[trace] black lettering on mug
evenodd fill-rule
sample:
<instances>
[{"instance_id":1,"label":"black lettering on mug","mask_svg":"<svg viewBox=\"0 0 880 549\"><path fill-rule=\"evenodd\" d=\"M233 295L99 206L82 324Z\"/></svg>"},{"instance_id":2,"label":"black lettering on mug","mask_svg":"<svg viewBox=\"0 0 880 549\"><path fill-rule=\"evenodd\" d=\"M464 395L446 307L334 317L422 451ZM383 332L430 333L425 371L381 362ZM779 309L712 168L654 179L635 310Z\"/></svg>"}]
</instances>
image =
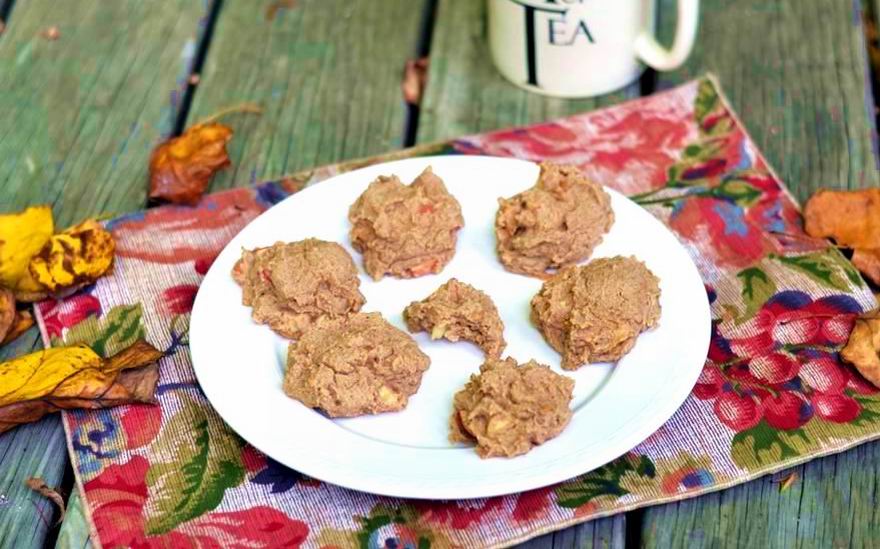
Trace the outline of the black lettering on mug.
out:
<instances>
[{"instance_id":1,"label":"black lettering on mug","mask_svg":"<svg viewBox=\"0 0 880 549\"><path fill-rule=\"evenodd\" d=\"M535 29L537 14L539 12L562 15L562 18L548 18L548 36L550 45L571 46L581 36L585 37L590 43L596 43L585 20L579 20L574 33L566 39L564 35L564 30L555 25L566 22L565 17L568 11L567 9L540 7L517 0L509 0L523 8L524 13L527 77L528 84L540 87L537 78L537 58L536 53L537 47ZM559 5L559 0L545 0L547 4ZM562 3L569 4L575 3L580 0L562 0Z\"/></svg>"}]
</instances>

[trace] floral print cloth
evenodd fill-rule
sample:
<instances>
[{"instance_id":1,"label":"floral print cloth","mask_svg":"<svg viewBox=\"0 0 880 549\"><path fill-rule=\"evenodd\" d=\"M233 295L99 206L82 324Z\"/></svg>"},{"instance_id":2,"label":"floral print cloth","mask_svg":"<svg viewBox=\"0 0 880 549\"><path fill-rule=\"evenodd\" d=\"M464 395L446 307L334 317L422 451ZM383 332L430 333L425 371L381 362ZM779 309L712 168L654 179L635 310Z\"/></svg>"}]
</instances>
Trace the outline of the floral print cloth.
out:
<instances>
[{"instance_id":1,"label":"floral print cloth","mask_svg":"<svg viewBox=\"0 0 880 549\"><path fill-rule=\"evenodd\" d=\"M208 196L195 208L168 206L124 216L107 223L118 241L115 272L69 299L38 304L39 322L47 344L88 342L101 354L110 355L141 336L164 350L157 404L63 413L74 470L96 542L105 547L400 547L501 546L597 517L722 489L821 455L837 452L880 436L880 393L837 357L857 314L877 306L870 290L837 249L804 234L797 206L751 141L710 78L623 105L524 128L504 130L321 169L247 189L237 189ZM468 501L408 501L358 493L314 480L283 466L249 446L226 427L199 390L186 348L189 314L201 277L230 238L263 210L301 188L342 171L398 157L442 153L498 155L578 164L592 179L630 195L675 232L699 268L713 312L713 341L701 376L690 397L663 427L626 455L594 471L554 486L510 496Z\"/></svg>"}]
</instances>

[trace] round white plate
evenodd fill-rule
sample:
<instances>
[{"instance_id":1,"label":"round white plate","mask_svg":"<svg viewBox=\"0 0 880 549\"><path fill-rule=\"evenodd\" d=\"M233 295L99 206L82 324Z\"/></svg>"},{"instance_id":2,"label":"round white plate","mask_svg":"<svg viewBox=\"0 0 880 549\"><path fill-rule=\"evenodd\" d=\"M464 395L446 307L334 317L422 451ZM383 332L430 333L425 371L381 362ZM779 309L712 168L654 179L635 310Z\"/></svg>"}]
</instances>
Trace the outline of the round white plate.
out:
<instances>
[{"instance_id":1,"label":"round white plate","mask_svg":"<svg viewBox=\"0 0 880 549\"><path fill-rule=\"evenodd\" d=\"M190 345L194 368L204 392L224 420L247 441L276 460L311 477L353 489L390 496L438 499L487 497L546 486L592 470L625 453L658 429L678 408L694 386L706 357L710 334L710 312L703 283L686 250L656 218L623 196L610 190L616 221L593 256L635 255L660 278L662 314L658 328L641 335L634 349L615 366L604 364L589 365L565 374L575 379L572 421L562 434L521 457L480 459L472 448L449 444L447 437L453 395L481 365L482 353L470 343L433 342L422 332L413 337L432 360L419 389L403 412L333 421L289 398L281 390L288 342L264 326L253 323L230 272L242 249L313 237L341 243L361 266L361 257L349 246L347 210L357 197L377 175L395 174L408 183L429 164L461 204L465 221L454 258L440 274L408 280L386 278L376 283L361 271L361 291L367 299L363 311L380 311L389 322L405 330L400 313L409 302L423 298L452 276L487 292L497 305L505 325L506 353L521 362L534 359L560 372L560 358L529 322L529 303L542 281L506 272L496 258L493 226L498 197L510 196L534 185L539 167L522 160L474 156L445 156L408 159L359 169L311 186L271 208L241 231L219 255L200 287L191 316Z\"/></svg>"}]
</instances>

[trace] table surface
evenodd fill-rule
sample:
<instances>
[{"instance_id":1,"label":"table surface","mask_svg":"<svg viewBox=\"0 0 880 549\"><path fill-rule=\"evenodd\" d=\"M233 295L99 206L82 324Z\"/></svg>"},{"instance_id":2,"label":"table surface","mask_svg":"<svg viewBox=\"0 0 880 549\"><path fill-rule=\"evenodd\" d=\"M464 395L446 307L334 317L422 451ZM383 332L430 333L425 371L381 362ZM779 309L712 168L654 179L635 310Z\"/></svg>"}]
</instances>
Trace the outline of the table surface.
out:
<instances>
[{"instance_id":1,"label":"table surface","mask_svg":"<svg viewBox=\"0 0 880 549\"><path fill-rule=\"evenodd\" d=\"M0 211L12 211L34 203L51 203L59 226L90 216L125 212L146 207L147 156L156 142L227 106L249 100L262 104L265 114L234 118L235 136L229 147L234 166L214 179L211 190L244 185L303 168L475 132L538 121L608 105L665 88L710 71L717 74L750 133L800 200L819 187L855 188L880 185L871 69L865 35L880 11L878 0L703 0L700 36L686 67L669 73L650 73L623 91L595 99L560 100L524 93L501 79L489 63L485 43L485 2L478 0L219 0L112 1L0 0L0 121ZM797 482L781 491L778 474L710 495L594 521L526 542L523 547L648 546L860 547L872 544L880 517L880 442L795 467ZM87 527L72 481L60 418L55 415L0 435L0 547L90 547ZM431 59L426 93L419 109L402 102L400 84L404 61L426 55ZM52 503L24 487L24 479L38 475L70 496L69 511L60 529ZM668 44L674 25L675 0L659 0L658 29ZM0 352L0 358L16 356L42 346L34 329Z\"/></svg>"}]
</instances>

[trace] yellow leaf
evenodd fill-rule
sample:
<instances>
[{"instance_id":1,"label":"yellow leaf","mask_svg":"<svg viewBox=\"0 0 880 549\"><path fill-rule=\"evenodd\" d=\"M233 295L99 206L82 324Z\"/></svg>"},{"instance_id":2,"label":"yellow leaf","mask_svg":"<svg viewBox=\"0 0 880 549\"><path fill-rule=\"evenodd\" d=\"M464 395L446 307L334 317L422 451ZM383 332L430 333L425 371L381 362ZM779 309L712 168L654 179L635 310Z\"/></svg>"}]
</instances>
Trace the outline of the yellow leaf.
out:
<instances>
[{"instance_id":1,"label":"yellow leaf","mask_svg":"<svg viewBox=\"0 0 880 549\"><path fill-rule=\"evenodd\" d=\"M49 240L54 231L51 209L47 205L31 207L20 213L0 215L0 285L14 291L35 292L43 289L31 278L28 267L31 258L40 251Z\"/></svg>"},{"instance_id":2,"label":"yellow leaf","mask_svg":"<svg viewBox=\"0 0 880 549\"><path fill-rule=\"evenodd\" d=\"M158 378L158 369L155 363L164 354L145 341L139 339L131 346L108 358L102 358L86 345L52 348L30 354L0 364L0 433L24 422L33 421L52 411L69 408L97 408L135 402L152 402Z\"/></svg>"},{"instance_id":3,"label":"yellow leaf","mask_svg":"<svg viewBox=\"0 0 880 549\"><path fill-rule=\"evenodd\" d=\"M105 377L100 370L103 359L85 344L68 347L52 348L23 356L0 365L0 407L16 402L41 398L51 394L68 380L87 383L97 377Z\"/></svg>"},{"instance_id":4,"label":"yellow leaf","mask_svg":"<svg viewBox=\"0 0 880 549\"><path fill-rule=\"evenodd\" d=\"M108 271L113 262L115 243L111 234L94 220L88 220L53 236L30 261L29 270L38 283L52 292L56 292L78 286L91 283Z\"/></svg>"}]
</instances>

